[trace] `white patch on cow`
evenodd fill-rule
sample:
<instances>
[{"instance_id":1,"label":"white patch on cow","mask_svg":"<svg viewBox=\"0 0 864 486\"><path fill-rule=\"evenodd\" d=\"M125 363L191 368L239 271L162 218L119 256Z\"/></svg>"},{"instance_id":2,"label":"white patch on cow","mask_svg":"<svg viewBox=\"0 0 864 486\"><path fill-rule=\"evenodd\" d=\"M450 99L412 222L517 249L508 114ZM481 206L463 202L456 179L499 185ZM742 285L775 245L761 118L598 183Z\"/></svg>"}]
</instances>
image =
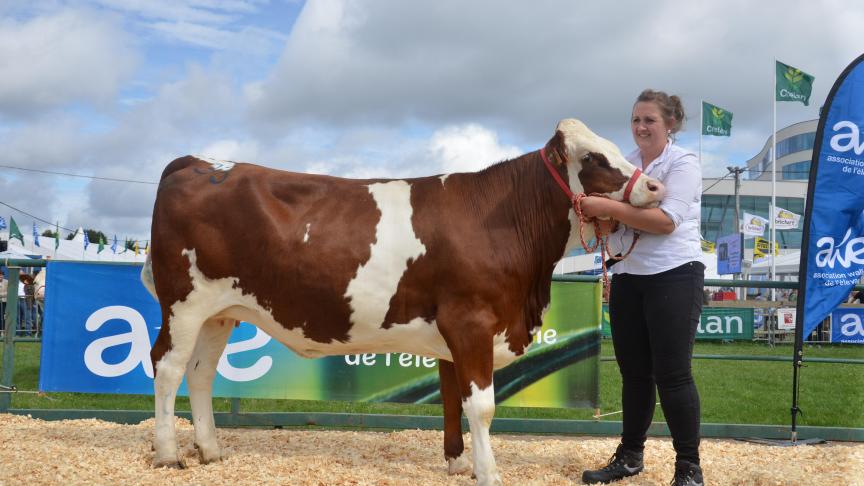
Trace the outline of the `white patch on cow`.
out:
<instances>
[{"instance_id":1,"label":"white patch on cow","mask_svg":"<svg viewBox=\"0 0 864 486\"><path fill-rule=\"evenodd\" d=\"M345 295L350 301L352 311L351 321L356 327L351 330L351 340L362 339L355 332L367 329L374 329L382 324L389 307L391 298L396 294L398 285L411 260L415 260L427 252L425 246L415 235L412 224L411 187L406 181L398 180L384 183L377 183L367 186L372 195L381 214L376 229L375 243L371 245L369 260L358 268L355 278L349 282Z\"/></svg>"},{"instance_id":2,"label":"white patch on cow","mask_svg":"<svg viewBox=\"0 0 864 486\"><path fill-rule=\"evenodd\" d=\"M223 171L227 172L231 170L235 166L235 162L217 159L209 157L196 155L194 157L198 158L198 159L208 163L212 166L214 170Z\"/></svg>"},{"instance_id":3,"label":"white patch on cow","mask_svg":"<svg viewBox=\"0 0 864 486\"><path fill-rule=\"evenodd\" d=\"M434 357L452 361L452 356L434 320L430 322L420 318L385 329L380 326L380 322L373 324L366 320L354 325L352 339L346 342L336 341L325 343L312 340L304 336L303 327L316 324L304 322L304 326L287 329L275 320L270 309L263 307L255 294L243 291L236 276L214 279L207 278L197 266L197 257L195 249L185 249L180 253L188 258L192 290L183 301L175 302L171 307L172 316L170 322L171 347L156 364L155 395L156 408L155 449L154 465L170 465L182 462L177 453L174 416L174 406L177 390L195 349L196 343L205 321L227 319L250 322L303 357L314 357L372 352L379 353L399 352ZM206 420L199 437L206 449L203 460L217 460L219 452ZM195 404L202 404L202 397L196 397Z\"/></svg>"},{"instance_id":4,"label":"white patch on cow","mask_svg":"<svg viewBox=\"0 0 864 486\"><path fill-rule=\"evenodd\" d=\"M626 160L617 145L593 133L583 122L573 119L564 119L557 125L557 130L562 132L570 163L568 174L570 187L574 194L583 193L583 188L578 178L578 171L581 157L590 152L603 154L612 167L619 169L623 175L630 178L637 168ZM663 186L659 182L643 174L638 177L631 191L630 202L636 206L656 205L664 191L651 192L647 188L649 182L661 188ZM606 194L611 198L621 202L627 184L625 184L617 190ZM571 226L575 222L571 214Z\"/></svg>"},{"instance_id":5,"label":"white patch on cow","mask_svg":"<svg viewBox=\"0 0 864 486\"><path fill-rule=\"evenodd\" d=\"M306 243L308 242L309 236L309 232L311 225L311 223L307 223L305 229L306 227L305 233L303 238L303 242Z\"/></svg>"},{"instance_id":6,"label":"white patch on cow","mask_svg":"<svg viewBox=\"0 0 864 486\"><path fill-rule=\"evenodd\" d=\"M446 174L439 176L442 186L444 186L446 180L451 174L447 173L449 174Z\"/></svg>"},{"instance_id":7,"label":"white patch on cow","mask_svg":"<svg viewBox=\"0 0 864 486\"><path fill-rule=\"evenodd\" d=\"M493 336L493 368L498 369L511 363L519 357L514 352L510 350L510 346L506 339L507 338L506 331L504 331Z\"/></svg>"},{"instance_id":8,"label":"white patch on cow","mask_svg":"<svg viewBox=\"0 0 864 486\"><path fill-rule=\"evenodd\" d=\"M459 456L455 458L447 458L448 468L448 475L458 475L467 474L471 472L471 463L466 454L463 450L463 453Z\"/></svg>"},{"instance_id":9,"label":"white patch on cow","mask_svg":"<svg viewBox=\"0 0 864 486\"><path fill-rule=\"evenodd\" d=\"M470 385L471 393L463 402L463 409L468 421L471 434L472 448L474 463L474 471L478 485L485 485L502 484L497 468L491 445L489 430L495 411L494 384L482 390L472 381Z\"/></svg>"}]
</instances>

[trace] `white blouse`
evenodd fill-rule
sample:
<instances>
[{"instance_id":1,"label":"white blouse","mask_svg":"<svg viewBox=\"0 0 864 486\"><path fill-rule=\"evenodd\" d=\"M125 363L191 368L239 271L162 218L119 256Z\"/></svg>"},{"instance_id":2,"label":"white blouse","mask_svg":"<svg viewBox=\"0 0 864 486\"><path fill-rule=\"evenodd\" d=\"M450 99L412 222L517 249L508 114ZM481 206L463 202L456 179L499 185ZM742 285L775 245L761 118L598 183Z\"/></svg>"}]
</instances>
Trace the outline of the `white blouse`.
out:
<instances>
[{"instance_id":1,"label":"white blouse","mask_svg":"<svg viewBox=\"0 0 864 486\"><path fill-rule=\"evenodd\" d=\"M627 273L641 275L657 274L677 267L689 261L702 261L700 224L701 214L702 172L696 154L668 142L662 153L645 168L644 173L660 181L665 185L666 193L659 207L675 224L675 230L669 235L653 234L642 231L634 249L628 257L620 261L611 269L612 273L619 274ZM636 230L623 225L608 238L611 254L624 253L629 249ZM641 155L638 149L625 157L630 162L641 169Z\"/></svg>"}]
</instances>

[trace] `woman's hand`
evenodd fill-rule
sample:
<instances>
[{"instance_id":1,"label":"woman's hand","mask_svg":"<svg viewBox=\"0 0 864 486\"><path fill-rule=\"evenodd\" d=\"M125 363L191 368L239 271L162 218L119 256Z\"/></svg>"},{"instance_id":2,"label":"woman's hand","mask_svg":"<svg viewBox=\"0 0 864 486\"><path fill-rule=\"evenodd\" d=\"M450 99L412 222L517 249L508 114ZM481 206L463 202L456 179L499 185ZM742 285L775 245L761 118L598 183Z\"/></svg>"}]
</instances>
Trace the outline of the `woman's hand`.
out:
<instances>
[{"instance_id":1,"label":"woman's hand","mask_svg":"<svg viewBox=\"0 0 864 486\"><path fill-rule=\"evenodd\" d=\"M586 217L591 218L608 218L611 216L610 212L612 211L615 201L607 198L595 196L586 196L580 201L582 214Z\"/></svg>"}]
</instances>

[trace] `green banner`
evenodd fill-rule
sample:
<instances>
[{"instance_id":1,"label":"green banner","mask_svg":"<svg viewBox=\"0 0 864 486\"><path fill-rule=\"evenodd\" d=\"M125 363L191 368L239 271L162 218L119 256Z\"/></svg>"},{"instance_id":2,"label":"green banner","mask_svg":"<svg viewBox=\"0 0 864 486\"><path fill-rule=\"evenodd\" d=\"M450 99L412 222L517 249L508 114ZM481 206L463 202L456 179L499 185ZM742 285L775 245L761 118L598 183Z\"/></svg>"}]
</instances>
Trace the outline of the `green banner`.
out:
<instances>
[{"instance_id":1,"label":"green banner","mask_svg":"<svg viewBox=\"0 0 864 486\"><path fill-rule=\"evenodd\" d=\"M775 66L776 72L776 101L799 101L808 106L814 80L814 77L796 68L777 61Z\"/></svg>"},{"instance_id":2,"label":"green banner","mask_svg":"<svg viewBox=\"0 0 864 486\"><path fill-rule=\"evenodd\" d=\"M703 340L752 340L754 325L754 308L747 308L704 307L700 319L700 323L697 328L696 339ZM603 337L611 337L611 332L608 305L604 303L602 313L602 327L601 332Z\"/></svg>"},{"instance_id":3,"label":"green banner","mask_svg":"<svg viewBox=\"0 0 864 486\"><path fill-rule=\"evenodd\" d=\"M552 282L551 301L540 330L535 334L533 343L524 356L507 366L495 371L494 379L496 403L505 406L564 408L581 407L595 408L599 402L600 305L601 284L592 282ZM359 354L311 359L301 358L274 340L263 349L273 362L273 369L259 378L245 383L242 389L243 396L261 398L414 403L441 403L437 360L407 353ZM247 352L248 356L232 358L235 366L249 367L260 357Z\"/></svg>"},{"instance_id":4,"label":"green banner","mask_svg":"<svg viewBox=\"0 0 864 486\"><path fill-rule=\"evenodd\" d=\"M702 135L725 136L730 136L732 124L732 113L719 107L703 101L702 104Z\"/></svg>"}]
</instances>

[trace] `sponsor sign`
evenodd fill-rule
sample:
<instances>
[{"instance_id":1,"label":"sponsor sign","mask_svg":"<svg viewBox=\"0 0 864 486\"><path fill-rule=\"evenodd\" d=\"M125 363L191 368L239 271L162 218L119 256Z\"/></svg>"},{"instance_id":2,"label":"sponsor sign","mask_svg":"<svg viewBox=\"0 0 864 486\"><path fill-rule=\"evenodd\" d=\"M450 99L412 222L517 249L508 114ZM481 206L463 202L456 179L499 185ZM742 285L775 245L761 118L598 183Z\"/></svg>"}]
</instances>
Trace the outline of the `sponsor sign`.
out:
<instances>
[{"instance_id":1,"label":"sponsor sign","mask_svg":"<svg viewBox=\"0 0 864 486\"><path fill-rule=\"evenodd\" d=\"M697 326L696 339L701 340L752 340L754 327L754 309L748 308L703 307L699 325ZM604 303L603 307L602 336L611 338L611 329L608 306Z\"/></svg>"},{"instance_id":2,"label":"sponsor sign","mask_svg":"<svg viewBox=\"0 0 864 486\"><path fill-rule=\"evenodd\" d=\"M843 72L834 85L822 109L811 166L802 248L805 255L801 269L803 285L802 335L807 336L833 311L846 299L850 291L860 280L864 271L864 168L864 143L861 132L864 124L864 56L860 56Z\"/></svg>"},{"instance_id":3,"label":"sponsor sign","mask_svg":"<svg viewBox=\"0 0 864 486\"><path fill-rule=\"evenodd\" d=\"M864 344L864 309L843 308L839 308L831 313L831 324L832 328L831 337L831 342L838 343L845 343Z\"/></svg>"},{"instance_id":4,"label":"sponsor sign","mask_svg":"<svg viewBox=\"0 0 864 486\"><path fill-rule=\"evenodd\" d=\"M795 330L796 314L796 308L792 307L793 308L778 308L776 312L777 312L777 328L781 330Z\"/></svg>"},{"instance_id":5,"label":"sponsor sign","mask_svg":"<svg viewBox=\"0 0 864 486\"><path fill-rule=\"evenodd\" d=\"M49 262L40 381L40 391L136 394L153 394L153 375L149 353L161 327L161 313L158 305L139 281L141 266L64 262ZM385 401L409 403L439 403L437 360L405 353L359 354L311 359L301 358L252 324L242 323L233 332L217 366L213 396L356 401ZM562 407L596 406L599 374L600 283L554 282L551 291L552 299L542 327L525 357L496 372L495 382L499 404L514 406ZM178 393L187 395L185 380Z\"/></svg>"},{"instance_id":6,"label":"sponsor sign","mask_svg":"<svg viewBox=\"0 0 864 486\"><path fill-rule=\"evenodd\" d=\"M741 232L746 236L762 236L768 226L769 221L762 217L745 212L741 224Z\"/></svg>"},{"instance_id":7,"label":"sponsor sign","mask_svg":"<svg viewBox=\"0 0 864 486\"><path fill-rule=\"evenodd\" d=\"M743 239L740 233L719 237L717 243L717 275L741 273Z\"/></svg>"}]
</instances>

